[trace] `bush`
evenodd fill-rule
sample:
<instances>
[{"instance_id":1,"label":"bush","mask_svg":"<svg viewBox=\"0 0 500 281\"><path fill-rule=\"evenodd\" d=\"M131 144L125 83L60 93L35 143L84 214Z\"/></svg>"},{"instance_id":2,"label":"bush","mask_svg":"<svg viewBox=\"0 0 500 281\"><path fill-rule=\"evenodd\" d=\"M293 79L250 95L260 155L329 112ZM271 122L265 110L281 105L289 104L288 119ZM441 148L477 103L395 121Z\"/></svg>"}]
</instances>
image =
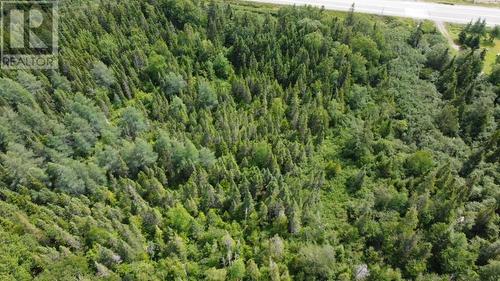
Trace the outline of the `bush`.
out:
<instances>
[{"instance_id":1,"label":"bush","mask_svg":"<svg viewBox=\"0 0 500 281\"><path fill-rule=\"evenodd\" d=\"M410 175L417 176L423 175L424 174L428 172L434 165L434 164L431 153L427 151L417 151L411 156L406 160L405 165Z\"/></svg>"}]
</instances>

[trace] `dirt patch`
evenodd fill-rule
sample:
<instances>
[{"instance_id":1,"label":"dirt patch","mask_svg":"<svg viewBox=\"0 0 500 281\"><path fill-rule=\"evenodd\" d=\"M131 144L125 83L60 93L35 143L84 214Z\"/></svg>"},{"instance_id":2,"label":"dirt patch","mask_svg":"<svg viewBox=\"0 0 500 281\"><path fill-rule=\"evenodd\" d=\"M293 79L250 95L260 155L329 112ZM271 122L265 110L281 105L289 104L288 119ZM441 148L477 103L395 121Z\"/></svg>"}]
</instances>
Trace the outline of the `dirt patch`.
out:
<instances>
[{"instance_id":1,"label":"dirt patch","mask_svg":"<svg viewBox=\"0 0 500 281\"><path fill-rule=\"evenodd\" d=\"M448 31L446 28L446 27L443 22L435 21L436 26L441 33L448 41L450 46L457 51L460 50L460 46L456 44L448 32Z\"/></svg>"}]
</instances>

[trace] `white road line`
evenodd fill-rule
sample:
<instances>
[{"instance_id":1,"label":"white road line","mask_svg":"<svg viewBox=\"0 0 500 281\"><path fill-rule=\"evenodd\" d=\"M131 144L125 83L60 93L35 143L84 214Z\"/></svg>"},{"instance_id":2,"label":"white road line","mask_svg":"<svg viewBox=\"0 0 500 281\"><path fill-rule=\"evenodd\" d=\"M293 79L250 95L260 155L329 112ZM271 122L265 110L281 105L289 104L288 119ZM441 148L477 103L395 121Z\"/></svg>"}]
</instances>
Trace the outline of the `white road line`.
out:
<instances>
[{"instance_id":1,"label":"white road line","mask_svg":"<svg viewBox=\"0 0 500 281\"><path fill-rule=\"evenodd\" d=\"M344 11L350 10L352 3L355 3L355 11L364 13L405 17L420 19L425 19L455 23L466 23L480 18L485 19L488 26L500 25L500 9L476 6L454 5L449 5L433 3L409 1L393 0L249 0L249 2L272 3L286 5L296 5L301 6L305 5L318 6L322 6L326 9Z\"/></svg>"}]
</instances>

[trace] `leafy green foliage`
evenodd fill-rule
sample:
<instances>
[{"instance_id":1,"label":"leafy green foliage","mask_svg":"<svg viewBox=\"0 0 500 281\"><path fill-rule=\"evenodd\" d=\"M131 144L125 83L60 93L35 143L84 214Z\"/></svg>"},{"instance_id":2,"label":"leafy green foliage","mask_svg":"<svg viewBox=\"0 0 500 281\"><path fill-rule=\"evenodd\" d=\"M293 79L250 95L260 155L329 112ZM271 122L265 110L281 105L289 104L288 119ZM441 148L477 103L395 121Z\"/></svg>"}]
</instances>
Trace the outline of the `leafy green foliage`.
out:
<instances>
[{"instance_id":1,"label":"leafy green foliage","mask_svg":"<svg viewBox=\"0 0 500 281\"><path fill-rule=\"evenodd\" d=\"M69 1L61 1L61 38L60 69L52 71L2 71L0 81L0 280L409 280L497 280L499 275L499 187L498 70L488 77L482 73L484 52L470 49L452 58L446 42L429 21L417 24L397 19L373 17L352 12L340 16L316 8L283 7L275 10L252 5L191 0ZM469 26L469 33L485 37L482 21Z\"/></svg>"}]
</instances>

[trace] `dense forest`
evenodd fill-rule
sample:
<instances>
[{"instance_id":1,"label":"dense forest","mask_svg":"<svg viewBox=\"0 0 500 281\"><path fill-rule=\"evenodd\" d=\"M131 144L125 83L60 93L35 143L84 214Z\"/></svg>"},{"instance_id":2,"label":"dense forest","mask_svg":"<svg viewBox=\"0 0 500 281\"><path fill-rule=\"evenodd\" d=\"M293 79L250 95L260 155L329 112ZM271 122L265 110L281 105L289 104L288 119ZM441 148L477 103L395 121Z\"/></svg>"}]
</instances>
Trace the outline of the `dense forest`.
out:
<instances>
[{"instance_id":1,"label":"dense forest","mask_svg":"<svg viewBox=\"0 0 500 281\"><path fill-rule=\"evenodd\" d=\"M0 280L444 280L497 281L500 277L500 162L500 63L490 75L482 73L484 53L476 44L456 55L432 23L348 13L333 13L312 7L260 7L232 2L191 0L61 0L59 69L55 71L2 71L0 79Z\"/></svg>"}]
</instances>

